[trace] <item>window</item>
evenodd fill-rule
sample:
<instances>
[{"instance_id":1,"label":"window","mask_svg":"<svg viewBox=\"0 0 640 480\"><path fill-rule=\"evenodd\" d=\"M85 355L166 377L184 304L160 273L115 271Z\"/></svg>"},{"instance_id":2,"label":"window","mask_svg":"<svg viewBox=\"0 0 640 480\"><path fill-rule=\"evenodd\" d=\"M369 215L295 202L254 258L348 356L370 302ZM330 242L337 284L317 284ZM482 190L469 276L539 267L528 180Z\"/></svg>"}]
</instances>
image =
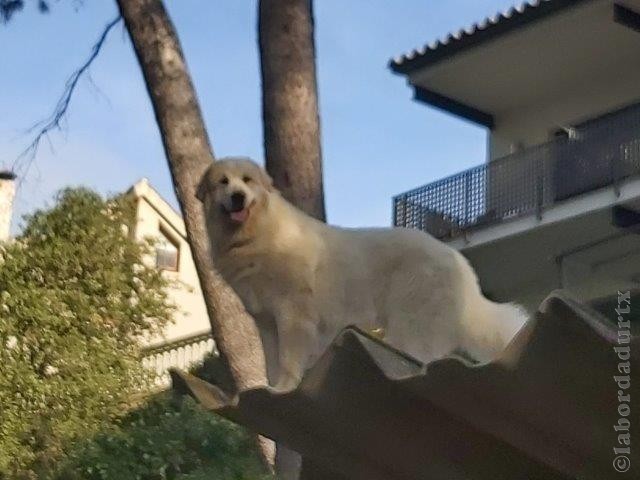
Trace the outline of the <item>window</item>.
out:
<instances>
[{"instance_id":1,"label":"window","mask_svg":"<svg viewBox=\"0 0 640 480\"><path fill-rule=\"evenodd\" d=\"M156 256L156 267L163 270L178 271L179 267L179 243L168 234L165 229L161 226L159 231L159 235L155 246Z\"/></svg>"}]
</instances>

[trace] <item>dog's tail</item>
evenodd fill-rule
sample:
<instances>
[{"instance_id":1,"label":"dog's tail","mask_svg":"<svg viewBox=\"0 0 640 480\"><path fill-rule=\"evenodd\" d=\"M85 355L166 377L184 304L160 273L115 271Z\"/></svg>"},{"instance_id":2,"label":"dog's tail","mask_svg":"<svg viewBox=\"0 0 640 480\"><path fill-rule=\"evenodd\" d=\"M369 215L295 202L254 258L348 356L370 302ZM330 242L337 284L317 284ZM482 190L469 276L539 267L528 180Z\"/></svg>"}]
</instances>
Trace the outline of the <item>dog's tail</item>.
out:
<instances>
[{"instance_id":1,"label":"dog's tail","mask_svg":"<svg viewBox=\"0 0 640 480\"><path fill-rule=\"evenodd\" d=\"M470 356L481 362L491 361L500 355L504 349L526 322L528 318L527 312L521 306L511 303L497 303L486 298L482 293L475 273L466 259L460 255L462 292L464 300L463 327L465 331L463 335L463 347Z\"/></svg>"},{"instance_id":2,"label":"dog's tail","mask_svg":"<svg viewBox=\"0 0 640 480\"><path fill-rule=\"evenodd\" d=\"M469 343L465 346L469 354L481 363L496 359L502 352L528 320L528 314L521 306L511 303L497 303L489 300L480 295L473 303L466 316Z\"/></svg>"},{"instance_id":3,"label":"dog's tail","mask_svg":"<svg viewBox=\"0 0 640 480\"><path fill-rule=\"evenodd\" d=\"M506 346L528 320L528 314L524 308L514 303L501 303L491 302L489 314L492 314L495 320L496 329L500 336L499 340L502 347Z\"/></svg>"}]
</instances>

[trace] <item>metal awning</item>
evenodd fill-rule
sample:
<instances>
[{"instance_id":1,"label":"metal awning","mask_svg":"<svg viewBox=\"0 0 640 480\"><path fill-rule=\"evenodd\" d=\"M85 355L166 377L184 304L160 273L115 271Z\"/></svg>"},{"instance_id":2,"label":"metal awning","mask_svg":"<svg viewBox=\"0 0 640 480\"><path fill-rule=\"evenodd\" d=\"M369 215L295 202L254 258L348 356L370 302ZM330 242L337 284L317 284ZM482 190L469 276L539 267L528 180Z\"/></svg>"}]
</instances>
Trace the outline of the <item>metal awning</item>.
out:
<instances>
[{"instance_id":1,"label":"metal awning","mask_svg":"<svg viewBox=\"0 0 640 480\"><path fill-rule=\"evenodd\" d=\"M342 332L294 391L280 392L268 388L245 391L235 398L227 398L215 387L186 373L174 372L174 386L189 391L207 408L232 419L301 453L305 461L340 478L376 480L403 479L492 480L501 479L604 479L623 478L613 469L614 447L620 446L613 426L618 423L618 387L615 382L619 360L612 348L618 343L618 332L595 312L557 292L545 300L535 316L494 363L474 366L460 359L446 358L425 365L351 327ZM639 478L640 448L631 447L631 469L624 478ZM640 371L640 341L635 337L630 343L632 371ZM635 380L626 392L633 398L640 398L640 380ZM632 406L631 423L640 424L638 409Z\"/></svg>"}]
</instances>

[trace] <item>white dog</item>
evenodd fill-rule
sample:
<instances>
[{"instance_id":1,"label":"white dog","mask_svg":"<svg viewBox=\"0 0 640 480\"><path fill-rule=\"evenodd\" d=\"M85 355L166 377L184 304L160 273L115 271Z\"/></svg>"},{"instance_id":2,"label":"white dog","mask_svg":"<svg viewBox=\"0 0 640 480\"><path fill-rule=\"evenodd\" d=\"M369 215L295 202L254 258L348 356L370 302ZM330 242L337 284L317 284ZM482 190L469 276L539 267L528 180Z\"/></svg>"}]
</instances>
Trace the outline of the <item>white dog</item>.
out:
<instances>
[{"instance_id":1,"label":"white dog","mask_svg":"<svg viewBox=\"0 0 640 480\"><path fill-rule=\"evenodd\" d=\"M346 229L329 226L308 216L283 199L264 170L250 160L237 158L217 161L206 172L198 188L198 196L204 203L214 263L228 283L232 286L256 320L262 338L271 383L282 389L294 387L304 372L343 327L354 324L366 330L382 329L386 342L425 362L456 352L462 352L479 361L489 361L500 352L524 323L525 314L516 305L492 303L482 295L475 273L461 254L423 232L401 228L375 229Z\"/></svg>"}]
</instances>

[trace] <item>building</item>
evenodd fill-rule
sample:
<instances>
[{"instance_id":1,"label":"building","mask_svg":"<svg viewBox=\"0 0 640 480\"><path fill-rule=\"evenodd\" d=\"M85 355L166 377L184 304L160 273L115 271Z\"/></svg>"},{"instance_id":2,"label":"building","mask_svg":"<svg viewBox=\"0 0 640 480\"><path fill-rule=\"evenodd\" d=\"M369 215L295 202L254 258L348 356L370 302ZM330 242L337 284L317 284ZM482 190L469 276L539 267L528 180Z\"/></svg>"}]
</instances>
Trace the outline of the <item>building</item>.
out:
<instances>
[{"instance_id":1,"label":"building","mask_svg":"<svg viewBox=\"0 0 640 480\"><path fill-rule=\"evenodd\" d=\"M391 60L390 70L406 78L416 100L486 128L488 135L486 161L478 166L396 196L393 200L394 224L426 230L463 252L476 268L486 295L499 300L517 300L532 309L554 288L564 288L613 317L617 290L637 292L640 285L640 94L640 0L533 0Z\"/></svg>"},{"instance_id":2,"label":"building","mask_svg":"<svg viewBox=\"0 0 640 480\"><path fill-rule=\"evenodd\" d=\"M15 180L16 176L13 172L5 171L0 171L0 242L8 240L10 236L10 230L12 218L13 205L16 189Z\"/></svg>"},{"instance_id":3,"label":"building","mask_svg":"<svg viewBox=\"0 0 640 480\"><path fill-rule=\"evenodd\" d=\"M169 378L166 372L169 367L178 367L184 369L201 360L214 349L207 312L189 245L186 238L186 231L183 219L149 183L147 179L142 179L129 189L128 194L135 198L136 212L135 223L133 231L135 238L141 241L151 239L153 243L153 252L147 260L161 270L171 282L169 293L170 300L178 307L173 323L167 325L162 334L147 340L145 363L161 375L160 384L168 384Z\"/></svg>"},{"instance_id":4,"label":"building","mask_svg":"<svg viewBox=\"0 0 640 480\"><path fill-rule=\"evenodd\" d=\"M173 321L164 328L161 334L144 339L145 364L159 374L158 381L159 386L166 386L169 382L168 368L175 367L186 369L202 360L210 353L214 351L214 345L207 313L197 274L186 237L185 225L181 216L149 183L147 179L142 179L130 188L127 194L132 196L135 202L135 218L132 232L135 238L140 241L152 240L152 250L146 261L162 271L164 276L170 281L169 299L177 308ZM9 240L14 198L16 191L16 176L11 172L0 171L0 242Z\"/></svg>"}]
</instances>

